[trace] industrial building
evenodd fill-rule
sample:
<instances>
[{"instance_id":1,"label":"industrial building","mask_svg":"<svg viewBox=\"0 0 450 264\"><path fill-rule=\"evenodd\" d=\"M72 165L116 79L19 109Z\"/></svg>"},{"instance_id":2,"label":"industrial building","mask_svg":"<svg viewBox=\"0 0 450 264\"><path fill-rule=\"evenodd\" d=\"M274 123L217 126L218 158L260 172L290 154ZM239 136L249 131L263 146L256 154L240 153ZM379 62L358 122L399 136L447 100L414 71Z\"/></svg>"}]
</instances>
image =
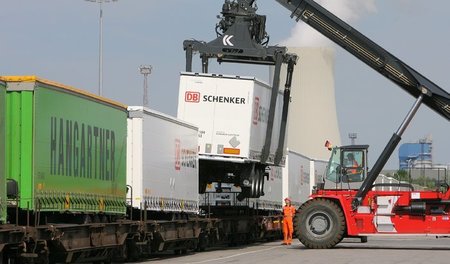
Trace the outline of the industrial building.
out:
<instances>
[{"instance_id":1,"label":"industrial building","mask_svg":"<svg viewBox=\"0 0 450 264\"><path fill-rule=\"evenodd\" d=\"M405 143L400 145L398 153L399 155L399 170L405 170L415 168L433 168L432 147L432 139L431 135L428 136L421 139L414 143Z\"/></svg>"}]
</instances>

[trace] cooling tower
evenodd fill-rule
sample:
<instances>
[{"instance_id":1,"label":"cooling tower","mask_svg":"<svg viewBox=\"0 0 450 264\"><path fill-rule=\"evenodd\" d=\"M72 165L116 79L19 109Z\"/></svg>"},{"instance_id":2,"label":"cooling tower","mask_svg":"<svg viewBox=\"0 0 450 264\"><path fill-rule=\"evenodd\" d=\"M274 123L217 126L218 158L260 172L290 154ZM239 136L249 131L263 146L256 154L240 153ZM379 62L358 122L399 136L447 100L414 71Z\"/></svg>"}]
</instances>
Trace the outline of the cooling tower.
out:
<instances>
[{"instance_id":1,"label":"cooling tower","mask_svg":"<svg viewBox=\"0 0 450 264\"><path fill-rule=\"evenodd\" d=\"M336 110L334 82L334 51L330 48L305 48L288 48L289 53L294 53L298 55L299 59L294 69L291 91L291 102L288 117L288 131L287 146L289 149L314 159L323 159L328 160L330 153L324 146L326 140L331 141L333 145L340 145L341 142ZM286 74L286 70L283 66L280 78L280 89L284 89ZM273 68L272 66L270 76L273 76Z\"/></svg>"}]
</instances>

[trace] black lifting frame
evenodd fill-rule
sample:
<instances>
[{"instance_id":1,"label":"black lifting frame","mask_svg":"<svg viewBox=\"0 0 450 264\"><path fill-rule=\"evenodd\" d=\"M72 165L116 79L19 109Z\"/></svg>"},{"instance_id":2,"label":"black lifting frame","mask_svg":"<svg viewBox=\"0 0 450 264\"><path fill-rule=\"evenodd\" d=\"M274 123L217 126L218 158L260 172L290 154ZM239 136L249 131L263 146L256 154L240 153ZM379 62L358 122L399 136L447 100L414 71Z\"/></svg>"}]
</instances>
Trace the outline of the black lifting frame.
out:
<instances>
[{"instance_id":1,"label":"black lifting frame","mask_svg":"<svg viewBox=\"0 0 450 264\"><path fill-rule=\"evenodd\" d=\"M253 1L241 0L230 2L229 0L225 0L222 10L222 19L216 26L217 39L207 43L203 41L191 40L184 40L183 45L186 55L186 72L192 72L192 58L194 53L198 52L202 62L202 73L208 73L208 65L209 59L214 58L220 63L225 62L267 65L275 65L273 79L268 121L264 146L261 152L260 162L265 165L269 158L271 141L274 123L275 110L280 81L281 68L283 64L287 64L287 73L284 94L284 98L279 140L276 154L272 161L274 165L279 165L282 160L285 138L290 97L290 93L293 70L297 60L297 55L288 53L286 47L278 46L268 46L269 37L265 31L266 16L256 15L257 8Z\"/></svg>"}]
</instances>

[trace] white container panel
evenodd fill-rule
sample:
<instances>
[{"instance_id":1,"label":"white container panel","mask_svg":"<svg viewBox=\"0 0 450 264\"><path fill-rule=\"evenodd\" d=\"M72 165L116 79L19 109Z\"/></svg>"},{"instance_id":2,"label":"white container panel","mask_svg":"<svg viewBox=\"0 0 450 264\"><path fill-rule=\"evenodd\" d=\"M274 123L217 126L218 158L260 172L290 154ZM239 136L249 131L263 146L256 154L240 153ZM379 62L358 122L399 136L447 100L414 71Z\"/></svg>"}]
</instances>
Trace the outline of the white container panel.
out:
<instances>
[{"instance_id":1,"label":"white container panel","mask_svg":"<svg viewBox=\"0 0 450 264\"><path fill-rule=\"evenodd\" d=\"M328 164L328 161L324 160L315 160L313 161L314 165L310 167L312 171L311 174L311 178L312 186L316 185L319 182L324 182L325 177Z\"/></svg>"},{"instance_id":2,"label":"white container panel","mask_svg":"<svg viewBox=\"0 0 450 264\"><path fill-rule=\"evenodd\" d=\"M250 126L249 121L251 117L251 98L253 91L252 83L248 80L221 78L213 78L216 82L217 99L223 98L227 98L234 103L227 103L213 102L214 108L214 120L207 120L214 123L213 134L213 154L231 156L237 156L247 158L249 154L249 140L253 135L249 131ZM240 151L238 154L233 151ZM211 104L211 98L208 103Z\"/></svg>"},{"instance_id":3,"label":"white container panel","mask_svg":"<svg viewBox=\"0 0 450 264\"><path fill-rule=\"evenodd\" d=\"M257 160L260 158L261 152L265 142L266 132L268 123L270 104L272 91L270 86L261 82L255 82L255 89L253 102L252 128L251 126L252 135L250 142L251 153L250 157ZM268 160L269 165L273 163L279 140L282 110L283 104L283 94L278 91L277 97L277 101L275 109L274 122L271 139L270 152ZM286 145L284 145L285 150ZM286 153L282 156L284 157ZM284 158L283 163L284 165Z\"/></svg>"},{"instance_id":4,"label":"white container panel","mask_svg":"<svg viewBox=\"0 0 450 264\"><path fill-rule=\"evenodd\" d=\"M259 161L261 153L265 140L268 114L270 103L271 90L270 86L251 77L243 77L207 74L181 73L177 117L193 124L199 127L199 152L202 157L232 157L246 160ZM275 126L272 135L270 163L273 159L278 142L281 119L282 103L282 94L279 93L274 122Z\"/></svg>"},{"instance_id":5,"label":"white container panel","mask_svg":"<svg viewBox=\"0 0 450 264\"><path fill-rule=\"evenodd\" d=\"M142 200L143 194L143 184L142 177L143 171L142 144L143 137L142 132L142 128L143 118L128 118L127 123L127 186L131 186L132 189L127 191L127 200L130 205L135 208L139 208L144 201Z\"/></svg>"},{"instance_id":6,"label":"white container panel","mask_svg":"<svg viewBox=\"0 0 450 264\"><path fill-rule=\"evenodd\" d=\"M286 165L283 169L283 192L284 198L287 197L291 198L293 205L298 206L308 200L310 194L310 190L312 185L310 179L310 159L298 153L292 151L288 151Z\"/></svg>"},{"instance_id":7,"label":"white container panel","mask_svg":"<svg viewBox=\"0 0 450 264\"><path fill-rule=\"evenodd\" d=\"M134 123L132 134L128 137L131 142L132 168L129 168L131 181L133 189L133 207L139 207L145 202L150 210L174 211L179 212L198 212L198 129L191 125L180 120L146 108L136 107L129 107L130 123Z\"/></svg>"},{"instance_id":8,"label":"white container panel","mask_svg":"<svg viewBox=\"0 0 450 264\"><path fill-rule=\"evenodd\" d=\"M182 119L194 124L199 127L199 153L206 155L244 158L248 158L249 142L250 133L251 105L250 101L252 90L252 84L249 80L243 79L215 77L212 75L204 75L182 74L180 77L180 83L178 109L178 118Z\"/></svg>"}]
</instances>

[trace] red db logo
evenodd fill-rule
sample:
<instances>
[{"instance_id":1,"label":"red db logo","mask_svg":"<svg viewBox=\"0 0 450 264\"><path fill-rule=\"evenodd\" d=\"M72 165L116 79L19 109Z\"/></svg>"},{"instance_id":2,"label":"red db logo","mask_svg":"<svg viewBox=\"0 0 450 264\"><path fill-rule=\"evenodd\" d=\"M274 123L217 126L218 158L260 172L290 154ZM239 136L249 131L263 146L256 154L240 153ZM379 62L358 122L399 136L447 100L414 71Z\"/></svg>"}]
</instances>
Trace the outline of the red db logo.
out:
<instances>
[{"instance_id":1,"label":"red db logo","mask_svg":"<svg viewBox=\"0 0 450 264\"><path fill-rule=\"evenodd\" d=\"M253 108L254 106L253 113L253 124L256 125L258 124L258 122L260 114L260 110L259 97L255 97L254 99Z\"/></svg>"},{"instance_id":2,"label":"red db logo","mask_svg":"<svg viewBox=\"0 0 450 264\"><path fill-rule=\"evenodd\" d=\"M200 94L199 92L195 92L187 91L185 94L185 102L189 102L198 103L200 102Z\"/></svg>"},{"instance_id":3,"label":"red db logo","mask_svg":"<svg viewBox=\"0 0 450 264\"><path fill-rule=\"evenodd\" d=\"M181 168L181 146L180 141L179 139L175 139L175 170L180 170Z\"/></svg>"}]
</instances>

